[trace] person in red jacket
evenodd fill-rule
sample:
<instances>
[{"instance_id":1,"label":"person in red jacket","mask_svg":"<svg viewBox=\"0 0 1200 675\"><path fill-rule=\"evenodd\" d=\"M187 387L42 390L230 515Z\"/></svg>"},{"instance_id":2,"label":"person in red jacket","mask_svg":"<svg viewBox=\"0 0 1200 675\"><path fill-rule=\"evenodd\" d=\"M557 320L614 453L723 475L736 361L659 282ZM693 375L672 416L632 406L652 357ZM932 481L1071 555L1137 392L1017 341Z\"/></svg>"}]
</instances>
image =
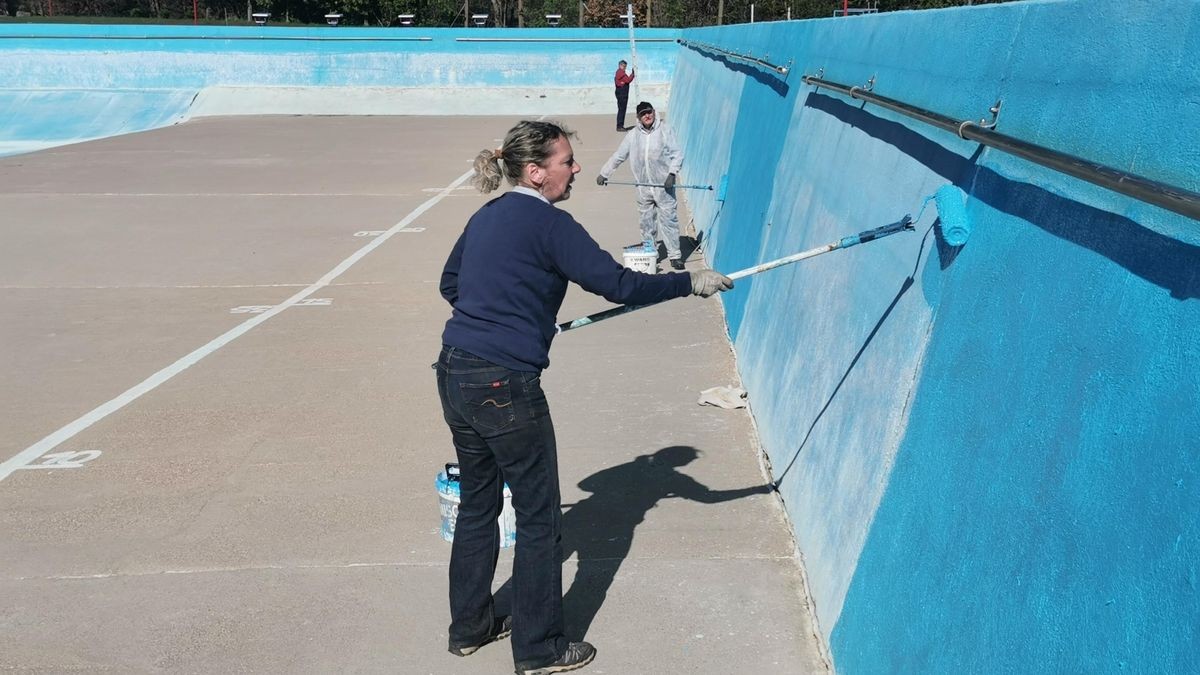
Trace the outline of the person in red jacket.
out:
<instances>
[{"instance_id":1,"label":"person in red jacket","mask_svg":"<svg viewBox=\"0 0 1200 675\"><path fill-rule=\"evenodd\" d=\"M621 60L615 73L614 79L617 108L616 130L622 132L626 131L625 122L625 118L629 93L629 86L636 74L632 71L626 73L627 61Z\"/></svg>"}]
</instances>

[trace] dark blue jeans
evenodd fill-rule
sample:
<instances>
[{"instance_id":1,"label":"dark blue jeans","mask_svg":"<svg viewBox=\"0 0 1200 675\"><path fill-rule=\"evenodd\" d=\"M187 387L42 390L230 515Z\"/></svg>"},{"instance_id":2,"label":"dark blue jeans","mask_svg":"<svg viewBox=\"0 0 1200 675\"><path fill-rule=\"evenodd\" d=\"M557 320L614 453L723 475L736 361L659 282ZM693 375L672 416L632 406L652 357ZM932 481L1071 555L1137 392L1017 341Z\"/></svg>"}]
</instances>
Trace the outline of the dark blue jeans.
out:
<instances>
[{"instance_id":1,"label":"dark blue jeans","mask_svg":"<svg viewBox=\"0 0 1200 675\"><path fill-rule=\"evenodd\" d=\"M617 113L616 126L618 130L623 130L625 125L625 121L629 92L629 85L615 88L615 94L617 102Z\"/></svg>"},{"instance_id":2,"label":"dark blue jeans","mask_svg":"<svg viewBox=\"0 0 1200 675\"><path fill-rule=\"evenodd\" d=\"M509 370L455 347L443 347L436 369L439 392L445 419L451 431L461 472L460 497L449 571L450 618L449 639L453 645L478 645L491 631L494 619L494 602L491 589L499 552L500 536L497 520L503 504L503 483L509 483L516 520L516 547L512 578L512 649L516 665L527 668L540 667L556 661L567 649L562 613L561 544L560 528L561 508L555 438L548 405L540 384L540 373Z\"/></svg>"}]
</instances>

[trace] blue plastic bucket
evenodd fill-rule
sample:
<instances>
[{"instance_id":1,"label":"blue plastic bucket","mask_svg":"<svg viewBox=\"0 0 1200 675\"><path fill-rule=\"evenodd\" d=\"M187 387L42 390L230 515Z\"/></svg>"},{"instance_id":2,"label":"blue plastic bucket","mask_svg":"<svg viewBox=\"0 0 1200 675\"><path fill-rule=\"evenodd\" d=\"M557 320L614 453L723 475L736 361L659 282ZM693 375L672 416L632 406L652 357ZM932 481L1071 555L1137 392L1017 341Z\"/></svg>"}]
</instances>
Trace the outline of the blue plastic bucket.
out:
<instances>
[{"instance_id":1,"label":"blue plastic bucket","mask_svg":"<svg viewBox=\"0 0 1200 675\"><path fill-rule=\"evenodd\" d=\"M435 483L438 494L441 519L440 533L443 539L449 542L453 541L458 510L461 499L459 483L456 475L452 479L447 477L447 470L438 471ZM503 488L504 503L498 522L500 528L501 546L507 548L515 545L516 539L515 515L511 503L511 491L506 483ZM457 465L452 463L445 466L453 474L457 473Z\"/></svg>"}]
</instances>

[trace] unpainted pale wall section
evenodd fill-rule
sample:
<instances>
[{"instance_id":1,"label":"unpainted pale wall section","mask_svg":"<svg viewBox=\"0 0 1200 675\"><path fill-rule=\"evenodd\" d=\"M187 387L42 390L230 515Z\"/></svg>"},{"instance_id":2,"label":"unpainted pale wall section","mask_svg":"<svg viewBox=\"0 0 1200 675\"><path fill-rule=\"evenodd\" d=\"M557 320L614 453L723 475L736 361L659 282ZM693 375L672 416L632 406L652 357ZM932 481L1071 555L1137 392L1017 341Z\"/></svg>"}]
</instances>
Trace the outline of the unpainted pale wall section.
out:
<instances>
[{"instance_id":1,"label":"unpainted pale wall section","mask_svg":"<svg viewBox=\"0 0 1200 675\"><path fill-rule=\"evenodd\" d=\"M0 55L7 67L0 85L0 154L161 126L204 115L262 114L525 115L615 114L612 78L618 59L630 59L628 32L616 29L404 29L65 25L59 24L0 24ZM639 95L665 101L673 71L678 30L644 29L636 32L640 62L636 82Z\"/></svg>"},{"instance_id":2,"label":"unpainted pale wall section","mask_svg":"<svg viewBox=\"0 0 1200 675\"><path fill-rule=\"evenodd\" d=\"M917 230L756 276L723 297L743 379L807 568L821 628L841 672L1190 672L1200 660L1200 604L1196 592L1200 543L1200 223L966 141L946 132L801 82L804 72L862 87L874 76L874 92L960 119L980 119L1001 99L1000 132L1200 192L1200 146L1192 123L1200 111L1200 2L1025 2L957 9L691 30L683 38L792 67L787 77L702 48L680 49L670 115L684 141L686 182L730 182L724 203L712 192L691 196L711 264L730 272L920 213ZM960 251L946 246L934 226L937 211L923 199L948 182L964 189L974 234Z\"/></svg>"}]
</instances>

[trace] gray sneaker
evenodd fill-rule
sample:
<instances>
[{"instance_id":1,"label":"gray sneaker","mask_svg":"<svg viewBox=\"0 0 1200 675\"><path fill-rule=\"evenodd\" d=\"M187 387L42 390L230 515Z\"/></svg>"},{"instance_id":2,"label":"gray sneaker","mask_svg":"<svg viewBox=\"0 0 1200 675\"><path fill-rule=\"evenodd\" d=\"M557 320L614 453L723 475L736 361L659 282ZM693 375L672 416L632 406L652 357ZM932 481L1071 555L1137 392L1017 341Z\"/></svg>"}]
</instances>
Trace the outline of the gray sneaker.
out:
<instances>
[{"instance_id":1,"label":"gray sneaker","mask_svg":"<svg viewBox=\"0 0 1200 675\"><path fill-rule=\"evenodd\" d=\"M509 637L512 629L512 621L511 616L502 616L495 619L491 633L483 641L473 645L461 645L449 644L448 651L453 654L464 657L474 653L487 644Z\"/></svg>"},{"instance_id":2,"label":"gray sneaker","mask_svg":"<svg viewBox=\"0 0 1200 675\"><path fill-rule=\"evenodd\" d=\"M528 668L517 666L515 675L549 675L555 673L571 671L582 668L592 662L596 654L596 650L590 643L582 642L570 642L568 647L562 656L554 662L545 666L533 668Z\"/></svg>"}]
</instances>

